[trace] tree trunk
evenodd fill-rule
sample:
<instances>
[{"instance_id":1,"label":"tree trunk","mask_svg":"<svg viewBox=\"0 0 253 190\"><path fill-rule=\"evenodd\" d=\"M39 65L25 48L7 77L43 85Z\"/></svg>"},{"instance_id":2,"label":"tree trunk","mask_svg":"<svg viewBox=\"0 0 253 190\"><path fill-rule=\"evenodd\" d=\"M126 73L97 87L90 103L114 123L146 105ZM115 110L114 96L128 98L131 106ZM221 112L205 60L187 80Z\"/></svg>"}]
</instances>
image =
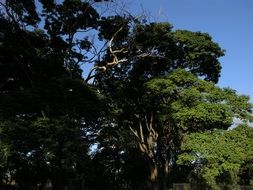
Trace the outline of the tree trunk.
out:
<instances>
[{"instance_id":1,"label":"tree trunk","mask_svg":"<svg viewBox=\"0 0 253 190\"><path fill-rule=\"evenodd\" d=\"M149 157L148 157L149 173L150 171L149 178L151 186L151 190L156 190L160 189L158 187L158 168L156 163L152 161L154 160L153 159Z\"/></svg>"},{"instance_id":2,"label":"tree trunk","mask_svg":"<svg viewBox=\"0 0 253 190\"><path fill-rule=\"evenodd\" d=\"M134 127L130 127L130 129L137 138L139 145L140 151L143 153L147 160L149 169L149 180L151 184L151 190L158 190L158 168L157 164L155 160L155 150L155 146L157 143L158 134L154 120L153 115L153 113L150 113L149 117L148 114L143 118L139 120L138 126Z\"/></svg>"},{"instance_id":3,"label":"tree trunk","mask_svg":"<svg viewBox=\"0 0 253 190\"><path fill-rule=\"evenodd\" d=\"M167 184L168 170L168 160L164 156L162 152L162 146L161 137L159 136L157 140L157 155L158 165L159 163L158 168L158 180L159 190L163 190L166 189Z\"/></svg>"},{"instance_id":4,"label":"tree trunk","mask_svg":"<svg viewBox=\"0 0 253 190\"><path fill-rule=\"evenodd\" d=\"M58 153L58 157L56 163L56 167L54 168L53 175L54 175L53 177L52 184L53 188L51 189L56 190L65 190L65 185L66 181L65 181L66 179L65 178L64 171L62 163L62 143L59 142Z\"/></svg>"},{"instance_id":5,"label":"tree trunk","mask_svg":"<svg viewBox=\"0 0 253 190\"><path fill-rule=\"evenodd\" d=\"M61 175L59 175L53 180L52 181L52 190L65 190L65 182L63 178L62 179Z\"/></svg>"},{"instance_id":6,"label":"tree trunk","mask_svg":"<svg viewBox=\"0 0 253 190\"><path fill-rule=\"evenodd\" d=\"M158 177L159 176L158 178L159 190L165 190L167 186L168 169L168 162L167 160L163 160L162 163L162 165L160 169L158 175L159 173Z\"/></svg>"}]
</instances>

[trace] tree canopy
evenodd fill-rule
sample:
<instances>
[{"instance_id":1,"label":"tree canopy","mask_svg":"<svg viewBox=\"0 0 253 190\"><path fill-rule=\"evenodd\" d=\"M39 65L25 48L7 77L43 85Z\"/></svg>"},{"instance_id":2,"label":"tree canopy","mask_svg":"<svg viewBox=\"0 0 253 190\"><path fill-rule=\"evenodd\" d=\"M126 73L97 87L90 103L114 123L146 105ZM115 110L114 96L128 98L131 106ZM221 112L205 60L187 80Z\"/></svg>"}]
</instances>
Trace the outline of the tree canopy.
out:
<instances>
[{"instance_id":1,"label":"tree canopy","mask_svg":"<svg viewBox=\"0 0 253 190\"><path fill-rule=\"evenodd\" d=\"M252 106L248 96L237 94L235 90L228 88L221 88L217 86L221 71L220 57L224 55L224 50L206 33L183 30L174 30L171 23L145 22L126 11L122 14L107 10L118 5L114 1L92 0L65 0L61 1L45 0L7 0L0 3L0 189L35 190L43 190L49 186L52 190L75 189L143 189L162 190L170 186L175 182L187 182L196 183L200 180L213 189L229 185L250 184L252 179L251 135L252 129L243 125L232 130L228 130L233 124L234 118L246 123L252 121ZM191 181L193 175L197 175L196 180Z\"/></svg>"},{"instance_id":2,"label":"tree canopy","mask_svg":"<svg viewBox=\"0 0 253 190\"><path fill-rule=\"evenodd\" d=\"M185 163L196 166L195 176L197 176L202 180L204 179L206 183L212 187L212 189L220 189L219 186L228 186L230 185L232 189L236 189L240 181L240 176L245 171L245 166L252 162L252 150L253 134L252 136L253 129L246 125L241 125L229 131L219 130L215 130L210 132L194 133L187 135L184 140L182 146L182 150L183 152L179 157L178 163ZM252 172L249 177L252 181Z\"/></svg>"}]
</instances>

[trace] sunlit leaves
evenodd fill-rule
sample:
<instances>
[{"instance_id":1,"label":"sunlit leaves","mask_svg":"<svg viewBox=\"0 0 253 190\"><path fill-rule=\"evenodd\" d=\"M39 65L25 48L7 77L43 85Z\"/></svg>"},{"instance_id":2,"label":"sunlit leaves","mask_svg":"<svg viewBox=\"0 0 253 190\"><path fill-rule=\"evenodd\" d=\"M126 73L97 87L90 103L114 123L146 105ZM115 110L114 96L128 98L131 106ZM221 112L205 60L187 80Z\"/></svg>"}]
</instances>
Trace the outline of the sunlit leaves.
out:
<instances>
[{"instance_id":1,"label":"sunlit leaves","mask_svg":"<svg viewBox=\"0 0 253 190\"><path fill-rule=\"evenodd\" d=\"M211 132L193 133L189 134L185 137L181 149L186 153L182 153L179 157L178 163L182 164L195 165L200 165L202 169L199 171L208 184L215 189L220 180L227 181L228 185L230 183L229 179L235 180L232 183L238 183L238 176L240 169L244 164L253 159L253 143L253 128L249 127L246 125L241 125L229 131L219 130L215 130ZM228 178L224 178L224 172L229 174Z\"/></svg>"},{"instance_id":2,"label":"sunlit leaves","mask_svg":"<svg viewBox=\"0 0 253 190\"><path fill-rule=\"evenodd\" d=\"M247 119L251 118L250 110L252 106L246 96L240 96L228 89L222 89L217 87L212 83L197 78L192 74L183 70L177 70L166 76L155 78L146 83L145 86L147 90L147 97L154 101L160 114L162 114L173 120L177 126L185 130L195 131L212 129L213 128L221 128L226 129L231 125L234 117L237 117Z\"/></svg>"}]
</instances>

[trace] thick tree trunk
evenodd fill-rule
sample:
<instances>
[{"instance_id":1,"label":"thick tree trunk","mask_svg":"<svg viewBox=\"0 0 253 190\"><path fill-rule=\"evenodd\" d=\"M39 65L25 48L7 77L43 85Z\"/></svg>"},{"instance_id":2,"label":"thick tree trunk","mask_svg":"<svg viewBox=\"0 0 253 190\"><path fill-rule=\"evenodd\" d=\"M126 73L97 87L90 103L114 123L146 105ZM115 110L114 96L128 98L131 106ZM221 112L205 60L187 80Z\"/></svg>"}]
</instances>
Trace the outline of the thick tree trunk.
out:
<instances>
[{"instance_id":1,"label":"thick tree trunk","mask_svg":"<svg viewBox=\"0 0 253 190\"><path fill-rule=\"evenodd\" d=\"M166 189L167 184L168 170L168 162L162 151L162 143L160 135L157 140L157 159L159 164L158 167L158 180L159 190L162 190Z\"/></svg>"},{"instance_id":2,"label":"thick tree trunk","mask_svg":"<svg viewBox=\"0 0 253 190\"><path fill-rule=\"evenodd\" d=\"M159 190L165 190L167 186L168 169L168 161L164 160L163 162L162 160L162 165L158 171L158 178Z\"/></svg>"},{"instance_id":3,"label":"thick tree trunk","mask_svg":"<svg viewBox=\"0 0 253 190\"><path fill-rule=\"evenodd\" d=\"M159 189L158 186L158 168L156 163L152 161L154 160L150 157L148 157L148 158L147 162L148 160L149 172L150 172L149 175L149 179L151 186L150 184L151 188L149 189L153 190L157 190Z\"/></svg>"},{"instance_id":4,"label":"thick tree trunk","mask_svg":"<svg viewBox=\"0 0 253 190\"><path fill-rule=\"evenodd\" d=\"M156 130L156 126L154 120L152 112L149 116L147 115L143 118L139 120L139 126L133 127L130 126L130 129L137 138L139 145L140 150L144 155L147 159L149 170L149 180L151 184L151 190L158 190L158 166L155 160L154 150L157 143L158 133Z\"/></svg>"}]
</instances>

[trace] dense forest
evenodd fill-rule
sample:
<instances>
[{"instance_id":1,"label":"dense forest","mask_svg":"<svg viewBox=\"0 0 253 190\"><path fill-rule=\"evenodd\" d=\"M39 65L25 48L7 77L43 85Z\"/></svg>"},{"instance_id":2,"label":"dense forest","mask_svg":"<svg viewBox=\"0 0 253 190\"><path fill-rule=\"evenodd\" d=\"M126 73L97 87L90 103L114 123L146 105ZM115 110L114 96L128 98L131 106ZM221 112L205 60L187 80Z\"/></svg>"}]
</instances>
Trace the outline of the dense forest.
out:
<instances>
[{"instance_id":1,"label":"dense forest","mask_svg":"<svg viewBox=\"0 0 253 190\"><path fill-rule=\"evenodd\" d=\"M206 33L183 30L174 30L170 23L148 22L144 14L138 16L132 15L130 11L118 6L117 1L103 0L0 0L0 190L42 190L46 189L59 190L163 190L171 188L173 183L190 183L193 189L240 189L240 185L253 186L253 128L249 126L253 118L252 111L253 107L248 96L237 94L235 90L228 88L221 88L217 86L221 71L220 57L224 56L225 51ZM239 124L235 124L235 120L240 120Z\"/></svg>"}]
</instances>

